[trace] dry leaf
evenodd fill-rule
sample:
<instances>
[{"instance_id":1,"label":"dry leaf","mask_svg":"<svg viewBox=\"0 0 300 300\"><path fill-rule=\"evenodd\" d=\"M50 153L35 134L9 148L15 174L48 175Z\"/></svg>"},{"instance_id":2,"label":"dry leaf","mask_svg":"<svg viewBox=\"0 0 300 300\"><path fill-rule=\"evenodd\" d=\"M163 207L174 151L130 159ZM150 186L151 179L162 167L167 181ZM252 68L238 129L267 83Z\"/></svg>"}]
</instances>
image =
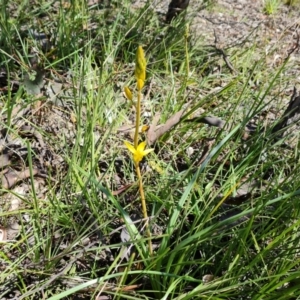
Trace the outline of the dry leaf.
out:
<instances>
[{"instance_id":1,"label":"dry leaf","mask_svg":"<svg viewBox=\"0 0 300 300\"><path fill-rule=\"evenodd\" d=\"M180 122L181 118L186 110L184 109L183 109L173 115L167 120L165 124L157 126L157 125L160 115L155 116L152 124L151 124L147 133L147 142L149 146L153 145L156 141L158 139L165 133L167 132Z\"/></svg>"},{"instance_id":2,"label":"dry leaf","mask_svg":"<svg viewBox=\"0 0 300 300\"><path fill-rule=\"evenodd\" d=\"M3 169L5 167L10 165L11 163L10 159L9 158L8 154L4 154L0 155L0 168Z\"/></svg>"},{"instance_id":3,"label":"dry leaf","mask_svg":"<svg viewBox=\"0 0 300 300\"><path fill-rule=\"evenodd\" d=\"M30 170L31 169L27 168L23 171L17 171L11 170L6 173L2 175L2 188L7 189L12 187L19 182L25 179L30 177ZM38 169L34 168L32 171L33 176L39 173Z\"/></svg>"},{"instance_id":4,"label":"dry leaf","mask_svg":"<svg viewBox=\"0 0 300 300\"><path fill-rule=\"evenodd\" d=\"M75 114L72 112L70 115L70 120L74 125L77 121L77 118Z\"/></svg>"},{"instance_id":5,"label":"dry leaf","mask_svg":"<svg viewBox=\"0 0 300 300\"><path fill-rule=\"evenodd\" d=\"M0 242L6 241L7 239L7 232L6 228L2 227L0 227Z\"/></svg>"},{"instance_id":6,"label":"dry leaf","mask_svg":"<svg viewBox=\"0 0 300 300\"><path fill-rule=\"evenodd\" d=\"M129 184L127 185L126 185L122 187L117 190L112 192L112 195L115 196L120 194L124 192L134 184Z\"/></svg>"}]
</instances>

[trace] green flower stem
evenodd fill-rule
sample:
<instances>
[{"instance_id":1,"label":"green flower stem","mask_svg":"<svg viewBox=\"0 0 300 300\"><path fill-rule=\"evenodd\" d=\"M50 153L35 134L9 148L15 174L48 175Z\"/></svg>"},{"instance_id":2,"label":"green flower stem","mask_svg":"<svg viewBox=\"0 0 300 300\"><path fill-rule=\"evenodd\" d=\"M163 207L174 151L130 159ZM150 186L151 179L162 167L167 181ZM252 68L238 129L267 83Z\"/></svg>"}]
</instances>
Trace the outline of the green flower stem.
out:
<instances>
[{"instance_id":1,"label":"green flower stem","mask_svg":"<svg viewBox=\"0 0 300 300\"><path fill-rule=\"evenodd\" d=\"M139 129L140 121L141 105L141 90L138 90L138 93L137 98L138 96L136 107L136 123L134 139L134 146L136 150L138 146L138 141Z\"/></svg>"},{"instance_id":2,"label":"green flower stem","mask_svg":"<svg viewBox=\"0 0 300 300\"><path fill-rule=\"evenodd\" d=\"M149 228L148 217L146 205L145 195L144 192L142 178L140 170L139 163L135 163L136 171L139 183L139 190L141 198L142 209L144 218L147 220L146 223L146 229L147 237L149 238L148 242L150 255L154 254L153 253L151 238L151 232ZM141 89L138 89L138 96L136 107L136 123L134 139L134 146L136 150L138 146L139 124L140 126L141 101Z\"/></svg>"},{"instance_id":3,"label":"green flower stem","mask_svg":"<svg viewBox=\"0 0 300 300\"><path fill-rule=\"evenodd\" d=\"M146 233L148 238L149 252L152 257L153 251L151 239L151 232L149 227L147 210L145 196L143 187L142 178L139 165L137 162L135 165L139 183L139 190L141 198L141 201L144 219L146 219Z\"/></svg>"}]
</instances>

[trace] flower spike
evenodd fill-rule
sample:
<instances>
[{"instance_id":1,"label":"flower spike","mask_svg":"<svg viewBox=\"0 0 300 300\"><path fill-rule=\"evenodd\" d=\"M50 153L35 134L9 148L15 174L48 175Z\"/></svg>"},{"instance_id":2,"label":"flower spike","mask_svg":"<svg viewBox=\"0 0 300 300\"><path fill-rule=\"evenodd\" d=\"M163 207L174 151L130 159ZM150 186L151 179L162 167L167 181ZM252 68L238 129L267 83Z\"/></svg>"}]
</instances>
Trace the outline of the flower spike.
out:
<instances>
[{"instance_id":1,"label":"flower spike","mask_svg":"<svg viewBox=\"0 0 300 300\"><path fill-rule=\"evenodd\" d=\"M144 82L146 78L146 61L143 48L140 45L137 50L136 57L135 75L137 81L142 80L140 81Z\"/></svg>"}]
</instances>

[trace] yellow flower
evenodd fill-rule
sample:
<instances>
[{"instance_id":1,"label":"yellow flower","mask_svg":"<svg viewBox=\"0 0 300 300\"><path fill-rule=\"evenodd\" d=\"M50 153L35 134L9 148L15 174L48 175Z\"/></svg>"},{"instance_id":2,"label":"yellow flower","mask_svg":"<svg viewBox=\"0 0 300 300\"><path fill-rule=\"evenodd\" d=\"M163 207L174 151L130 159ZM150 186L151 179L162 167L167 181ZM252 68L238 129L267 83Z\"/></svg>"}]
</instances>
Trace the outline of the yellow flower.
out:
<instances>
[{"instance_id":1,"label":"yellow flower","mask_svg":"<svg viewBox=\"0 0 300 300\"><path fill-rule=\"evenodd\" d=\"M139 80L145 81L146 77L146 61L143 48L140 45L137 50L136 57L135 75L136 79Z\"/></svg>"},{"instance_id":2,"label":"yellow flower","mask_svg":"<svg viewBox=\"0 0 300 300\"><path fill-rule=\"evenodd\" d=\"M125 85L124 91L127 98L127 99L132 101L133 97L131 92L129 88L126 86Z\"/></svg>"},{"instance_id":3,"label":"yellow flower","mask_svg":"<svg viewBox=\"0 0 300 300\"><path fill-rule=\"evenodd\" d=\"M143 158L145 156L149 153L153 151L155 149L150 149L144 150L146 146L146 142L145 141L140 143L136 148L128 142L126 141L124 141L125 146L127 147L129 151L133 153L133 159L136 164L138 164Z\"/></svg>"}]
</instances>

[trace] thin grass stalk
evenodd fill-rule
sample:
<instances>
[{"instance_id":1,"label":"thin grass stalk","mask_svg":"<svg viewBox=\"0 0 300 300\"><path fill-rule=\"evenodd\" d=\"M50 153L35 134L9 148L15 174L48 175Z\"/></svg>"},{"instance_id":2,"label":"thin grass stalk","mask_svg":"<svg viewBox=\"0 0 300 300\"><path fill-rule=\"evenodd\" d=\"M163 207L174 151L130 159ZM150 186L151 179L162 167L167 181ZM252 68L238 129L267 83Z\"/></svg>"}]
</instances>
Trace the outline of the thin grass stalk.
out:
<instances>
[{"instance_id":1,"label":"thin grass stalk","mask_svg":"<svg viewBox=\"0 0 300 300\"><path fill-rule=\"evenodd\" d=\"M186 85L189 77L190 70L189 63L189 55L188 44L189 30L189 26L190 25L186 24L185 37L185 48L186 64Z\"/></svg>"}]
</instances>

